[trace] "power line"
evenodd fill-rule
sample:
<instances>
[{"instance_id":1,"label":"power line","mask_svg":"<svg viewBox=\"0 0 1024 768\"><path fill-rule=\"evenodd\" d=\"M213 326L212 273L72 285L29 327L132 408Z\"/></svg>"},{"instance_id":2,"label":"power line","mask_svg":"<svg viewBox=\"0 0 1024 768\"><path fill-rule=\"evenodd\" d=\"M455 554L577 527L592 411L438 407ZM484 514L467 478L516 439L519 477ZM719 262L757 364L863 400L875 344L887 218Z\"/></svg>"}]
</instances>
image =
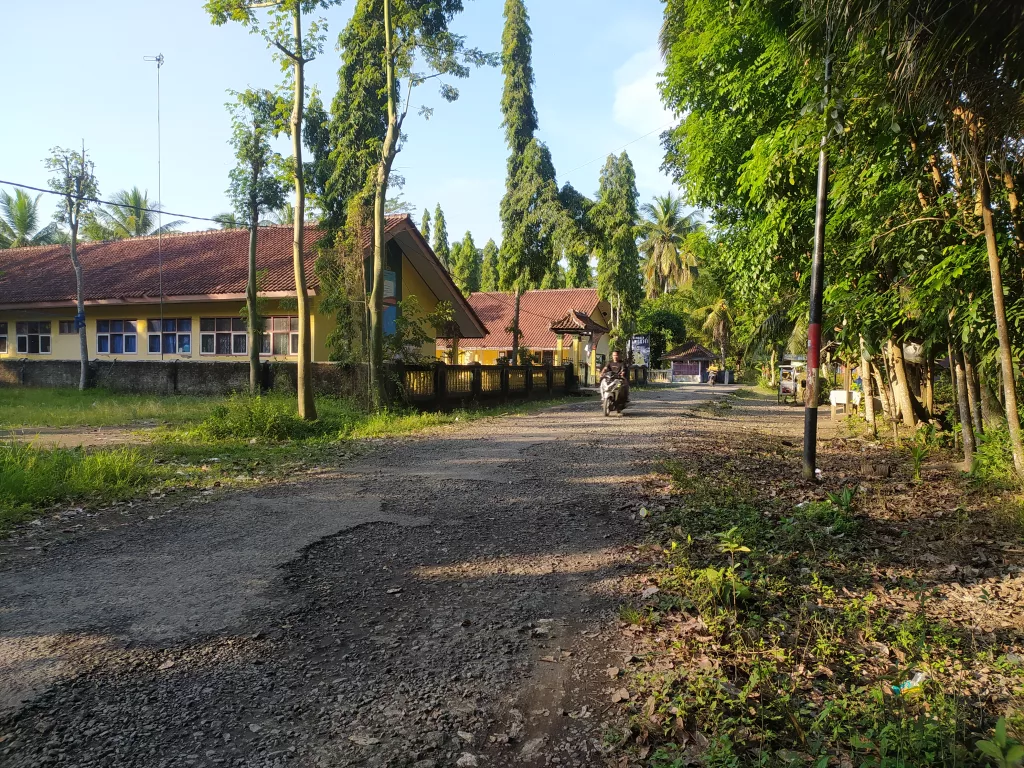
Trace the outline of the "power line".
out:
<instances>
[{"instance_id":1,"label":"power line","mask_svg":"<svg viewBox=\"0 0 1024 768\"><path fill-rule=\"evenodd\" d=\"M650 136L655 133L662 131L674 125L674 121L657 128L641 136L636 138L611 152L595 158L565 173L563 178L567 178L571 174L605 158L610 154L620 152L630 146Z\"/></svg>"},{"instance_id":2,"label":"power line","mask_svg":"<svg viewBox=\"0 0 1024 768\"><path fill-rule=\"evenodd\" d=\"M187 219L211 222L221 224L219 220L212 218L179 213L174 213L151 208L137 208L131 205L93 198L71 196L76 199L115 207L167 215ZM63 193L52 190L0 179L0 184L64 197Z\"/></svg>"}]
</instances>

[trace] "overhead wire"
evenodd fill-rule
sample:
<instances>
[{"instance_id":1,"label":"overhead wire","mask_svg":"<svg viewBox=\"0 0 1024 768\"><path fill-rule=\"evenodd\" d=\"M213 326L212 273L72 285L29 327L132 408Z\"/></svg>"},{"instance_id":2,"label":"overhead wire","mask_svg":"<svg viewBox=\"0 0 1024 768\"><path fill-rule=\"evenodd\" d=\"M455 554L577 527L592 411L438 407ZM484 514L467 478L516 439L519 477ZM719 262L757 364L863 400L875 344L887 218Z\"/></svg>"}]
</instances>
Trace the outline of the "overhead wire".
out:
<instances>
[{"instance_id":1,"label":"overhead wire","mask_svg":"<svg viewBox=\"0 0 1024 768\"><path fill-rule=\"evenodd\" d=\"M137 207L132 205L82 196L72 196L73 198L88 202L128 209L135 210L200 221L205 221L220 224L218 219L187 214L164 211L158 208ZM64 196L64 193L53 190L0 179L0 184L43 193Z\"/></svg>"}]
</instances>

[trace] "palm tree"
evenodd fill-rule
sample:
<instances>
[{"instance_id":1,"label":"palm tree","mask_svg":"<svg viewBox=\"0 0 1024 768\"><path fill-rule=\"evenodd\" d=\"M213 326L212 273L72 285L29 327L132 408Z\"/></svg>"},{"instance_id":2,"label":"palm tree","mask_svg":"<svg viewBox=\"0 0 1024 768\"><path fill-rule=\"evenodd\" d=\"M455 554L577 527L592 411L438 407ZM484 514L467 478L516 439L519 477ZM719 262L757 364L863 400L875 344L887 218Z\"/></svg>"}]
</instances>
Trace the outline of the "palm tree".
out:
<instances>
[{"instance_id":1,"label":"palm tree","mask_svg":"<svg viewBox=\"0 0 1024 768\"><path fill-rule=\"evenodd\" d=\"M213 220L217 222L222 230L235 229L239 229L244 227L244 223L240 221L234 212L227 212L212 216Z\"/></svg>"},{"instance_id":2,"label":"palm tree","mask_svg":"<svg viewBox=\"0 0 1024 768\"><path fill-rule=\"evenodd\" d=\"M684 297L685 304L692 320L699 328L701 334L718 348L723 369L725 368L727 352L735 320L727 297L722 287L708 278L702 277L693 282Z\"/></svg>"},{"instance_id":3,"label":"palm tree","mask_svg":"<svg viewBox=\"0 0 1024 768\"><path fill-rule=\"evenodd\" d=\"M264 225L287 226L292 226L294 221L294 208L291 202L286 202L283 206L270 212L262 222Z\"/></svg>"},{"instance_id":4,"label":"palm tree","mask_svg":"<svg viewBox=\"0 0 1024 768\"><path fill-rule=\"evenodd\" d=\"M13 197L5 191L0 191L0 248L10 248L35 245L49 244L56 241L60 230L53 222L40 228L39 203L41 194L33 198L21 189L16 189Z\"/></svg>"},{"instance_id":5,"label":"palm tree","mask_svg":"<svg viewBox=\"0 0 1024 768\"><path fill-rule=\"evenodd\" d=\"M700 229L702 225L695 215L684 215L682 200L670 192L663 196L656 196L653 203L646 204L641 208L647 219L641 226L641 233L644 239L639 248L646 256L643 267L648 297L653 298L673 287L685 287L691 283L696 273L697 267L695 255L686 245L687 237Z\"/></svg>"},{"instance_id":6,"label":"palm tree","mask_svg":"<svg viewBox=\"0 0 1024 768\"><path fill-rule=\"evenodd\" d=\"M83 233L86 238L96 241L116 240L175 232L185 223L180 220L172 221L157 227L156 205L148 200L148 191L143 191L134 186L131 190L121 190L113 196L112 203L100 207L83 222Z\"/></svg>"}]
</instances>

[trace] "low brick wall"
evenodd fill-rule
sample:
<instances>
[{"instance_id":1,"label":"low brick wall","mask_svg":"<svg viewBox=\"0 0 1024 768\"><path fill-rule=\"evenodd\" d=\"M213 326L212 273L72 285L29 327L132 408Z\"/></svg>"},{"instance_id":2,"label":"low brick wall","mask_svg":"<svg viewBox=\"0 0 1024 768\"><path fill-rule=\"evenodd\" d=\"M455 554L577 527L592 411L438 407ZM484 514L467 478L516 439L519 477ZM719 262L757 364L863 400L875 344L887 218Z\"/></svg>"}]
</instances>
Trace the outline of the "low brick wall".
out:
<instances>
[{"instance_id":1,"label":"low brick wall","mask_svg":"<svg viewBox=\"0 0 1024 768\"><path fill-rule=\"evenodd\" d=\"M199 362L174 360L170 361L91 361L89 375L90 385L112 391L145 394L221 395L249 390L249 362ZM80 363L71 361L0 359L0 386L20 386L46 388L77 388L79 380ZM329 363L312 363L314 389L318 394L366 398L366 366L346 366ZM261 367L263 388L269 391L292 393L296 391L297 367L295 363L279 362L264 362Z\"/></svg>"}]
</instances>

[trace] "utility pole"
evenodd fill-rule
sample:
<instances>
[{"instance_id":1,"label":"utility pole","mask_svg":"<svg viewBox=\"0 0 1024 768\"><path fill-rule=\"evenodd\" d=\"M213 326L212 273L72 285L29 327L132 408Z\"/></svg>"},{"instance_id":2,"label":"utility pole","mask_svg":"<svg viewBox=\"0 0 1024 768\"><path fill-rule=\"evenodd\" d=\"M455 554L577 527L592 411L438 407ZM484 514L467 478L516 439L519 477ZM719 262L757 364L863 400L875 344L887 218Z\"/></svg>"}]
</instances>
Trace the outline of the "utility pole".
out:
<instances>
[{"instance_id":1,"label":"utility pole","mask_svg":"<svg viewBox=\"0 0 1024 768\"><path fill-rule=\"evenodd\" d=\"M157 187L158 247L158 268L160 319L160 359L164 361L164 297L162 247L162 171L161 126L160 108L161 104L160 85L160 71L164 62L164 57L162 53L154 57L144 57L144 61L156 62L157 86L157 151L158 181Z\"/></svg>"},{"instance_id":2,"label":"utility pole","mask_svg":"<svg viewBox=\"0 0 1024 768\"><path fill-rule=\"evenodd\" d=\"M829 121L829 107L831 60L826 57L824 83L824 111L826 127L821 139L819 155L813 251L810 287L807 368L807 383L805 399L805 411L803 469L804 478L812 481L816 479L816 447L818 416L818 380L820 365L824 267L824 245L828 200L828 165L827 142L831 129Z\"/></svg>"}]
</instances>

